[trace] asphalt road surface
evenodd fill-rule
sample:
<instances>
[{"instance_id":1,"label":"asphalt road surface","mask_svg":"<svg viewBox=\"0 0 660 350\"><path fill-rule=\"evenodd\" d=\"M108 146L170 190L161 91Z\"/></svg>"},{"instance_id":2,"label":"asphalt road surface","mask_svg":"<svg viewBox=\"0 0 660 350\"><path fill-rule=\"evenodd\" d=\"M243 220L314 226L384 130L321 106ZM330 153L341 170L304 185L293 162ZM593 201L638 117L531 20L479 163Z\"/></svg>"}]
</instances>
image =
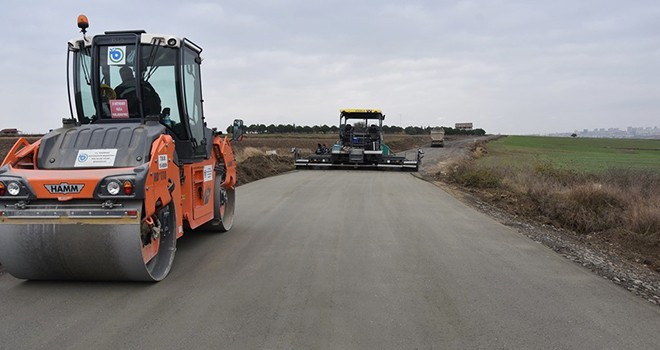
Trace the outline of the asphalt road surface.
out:
<instances>
[{"instance_id":1,"label":"asphalt road surface","mask_svg":"<svg viewBox=\"0 0 660 350\"><path fill-rule=\"evenodd\" d=\"M234 349L476 349L658 349L660 342L660 309L565 259L546 248L458 202L438 188L404 172L300 171L247 184L237 189L237 217L233 230L224 234L190 234L180 239L173 272L163 282L154 284L130 283L26 282L5 274L0 277L0 349L135 349L139 348Z\"/></svg>"}]
</instances>

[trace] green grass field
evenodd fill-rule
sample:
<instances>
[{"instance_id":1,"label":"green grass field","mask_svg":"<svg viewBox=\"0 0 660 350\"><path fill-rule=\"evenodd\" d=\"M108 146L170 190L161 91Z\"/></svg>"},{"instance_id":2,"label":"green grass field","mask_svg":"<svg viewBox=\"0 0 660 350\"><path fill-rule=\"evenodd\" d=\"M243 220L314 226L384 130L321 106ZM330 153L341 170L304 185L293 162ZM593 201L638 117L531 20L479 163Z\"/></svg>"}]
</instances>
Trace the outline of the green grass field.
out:
<instances>
[{"instance_id":1,"label":"green grass field","mask_svg":"<svg viewBox=\"0 0 660 350\"><path fill-rule=\"evenodd\" d=\"M660 171L660 140L612 139L543 137L531 136L510 136L488 143L488 156L480 159L480 163L519 166L534 164L551 164L555 167L585 172L599 172L611 168L628 168L656 170Z\"/></svg>"}]
</instances>

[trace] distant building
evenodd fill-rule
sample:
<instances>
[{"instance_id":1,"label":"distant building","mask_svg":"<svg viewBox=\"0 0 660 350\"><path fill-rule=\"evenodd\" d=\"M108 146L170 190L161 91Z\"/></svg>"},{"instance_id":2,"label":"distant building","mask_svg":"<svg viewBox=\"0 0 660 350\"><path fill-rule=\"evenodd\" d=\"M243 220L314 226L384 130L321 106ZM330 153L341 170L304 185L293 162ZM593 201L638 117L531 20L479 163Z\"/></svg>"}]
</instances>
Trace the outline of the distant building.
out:
<instances>
[{"instance_id":1,"label":"distant building","mask_svg":"<svg viewBox=\"0 0 660 350\"><path fill-rule=\"evenodd\" d=\"M18 135L20 132L15 128L7 128L0 130L0 135L3 136L11 136Z\"/></svg>"},{"instance_id":2,"label":"distant building","mask_svg":"<svg viewBox=\"0 0 660 350\"><path fill-rule=\"evenodd\" d=\"M455 129L462 130L472 130L473 128L473 124L472 122L469 122L465 123L455 123Z\"/></svg>"},{"instance_id":3,"label":"distant building","mask_svg":"<svg viewBox=\"0 0 660 350\"><path fill-rule=\"evenodd\" d=\"M575 131L580 137L595 138L627 138L650 139L660 139L660 130L657 126L651 127L638 127L628 126L623 130L619 128L594 128L593 130L587 129L583 129L581 132ZM547 136L554 136L563 137L570 136L570 133L552 133Z\"/></svg>"}]
</instances>

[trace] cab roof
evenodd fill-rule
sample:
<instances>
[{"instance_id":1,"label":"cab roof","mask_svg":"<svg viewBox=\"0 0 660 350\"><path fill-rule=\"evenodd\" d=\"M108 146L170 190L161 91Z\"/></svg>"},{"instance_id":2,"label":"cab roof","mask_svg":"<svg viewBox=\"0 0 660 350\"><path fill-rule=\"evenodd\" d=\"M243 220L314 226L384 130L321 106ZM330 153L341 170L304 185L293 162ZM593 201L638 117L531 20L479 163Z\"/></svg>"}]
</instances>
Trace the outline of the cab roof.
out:
<instances>
[{"instance_id":1,"label":"cab roof","mask_svg":"<svg viewBox=\"0 0 660 350\"><path fill-rule=\"evenodd\" d=\"M384 119L385 116L383 115L381 110L377 109L340 109L340 116L349 119Z\"/></svg>"},{"instance_id":2,"label":"cab roof","mask_svg":"<svg viewBox=\"0 0 660 350\"><path fill-rule=\"evenodd\" d=\"M378 113L382 114L382 111L378 109L342 109L339 111L343 114L352 113Z\"/></svg>"},{"instance_id":3,"label":"cab roof","mask_svg":"<svg viewBox=\"0 0 660 350\"><path fill-rule=\"evenodd\" d=\"M102 34L98 34L91 37L86 36L81 38L73 39L69 41L69 47L73 49L80 49L84 47L91 47L93 38L97 36L103 36L124 35L129 34L138 35L140 38L140 43L144 45L154 45L179 48L185 43L189 47L200 54L203 49L186 38L165 34L160 34L148 33L144 30L123 30L121 31L107 31Z\"/></svg>"}]
</instances>

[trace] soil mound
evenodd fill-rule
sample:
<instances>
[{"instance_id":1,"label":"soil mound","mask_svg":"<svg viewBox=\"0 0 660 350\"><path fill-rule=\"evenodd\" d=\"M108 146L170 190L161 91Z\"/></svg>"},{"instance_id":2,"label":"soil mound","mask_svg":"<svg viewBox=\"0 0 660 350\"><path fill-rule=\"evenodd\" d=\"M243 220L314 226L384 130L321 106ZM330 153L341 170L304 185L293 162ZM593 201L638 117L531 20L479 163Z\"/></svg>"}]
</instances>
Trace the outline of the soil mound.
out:
<instances>
[{"instance_id":1,"label":"soil mound","mask_svg":"<svg viewBox=\"0 0 660 350\"><path fill-rule=\"evenodd\" d=\"M294 170L293 160L291 156L269 155L256 155L248 158L237 164L237 185L241 185L271 176Z\"/></svg>"}]
</instances>

